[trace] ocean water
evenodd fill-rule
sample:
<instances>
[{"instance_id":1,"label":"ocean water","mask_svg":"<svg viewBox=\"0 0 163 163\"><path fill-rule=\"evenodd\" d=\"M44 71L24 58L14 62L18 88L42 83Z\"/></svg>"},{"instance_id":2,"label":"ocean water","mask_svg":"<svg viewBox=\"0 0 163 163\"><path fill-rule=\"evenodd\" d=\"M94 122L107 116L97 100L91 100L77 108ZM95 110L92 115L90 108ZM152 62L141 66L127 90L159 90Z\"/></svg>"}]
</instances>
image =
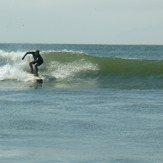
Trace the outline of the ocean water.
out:
<instances>
[{"instance_id":1,"label":"ocean water","mask_svg":"<svg viewBox=\"0 0 163 163\"><path fill-rule=\"evenodd\" d=\"M159 45L74 45L52 44L0 44L0 162L5 163L38 163L42 162L51 163L163 163L163 97L163 46ZM43 79L43 83L38 83L28 76L29 69L28 62L32 60L30 54L22 61L22 57L28 51L35 50L39 49L44 60L44 64L39 67L39 74Z\"/></svg>"}]
</instances>

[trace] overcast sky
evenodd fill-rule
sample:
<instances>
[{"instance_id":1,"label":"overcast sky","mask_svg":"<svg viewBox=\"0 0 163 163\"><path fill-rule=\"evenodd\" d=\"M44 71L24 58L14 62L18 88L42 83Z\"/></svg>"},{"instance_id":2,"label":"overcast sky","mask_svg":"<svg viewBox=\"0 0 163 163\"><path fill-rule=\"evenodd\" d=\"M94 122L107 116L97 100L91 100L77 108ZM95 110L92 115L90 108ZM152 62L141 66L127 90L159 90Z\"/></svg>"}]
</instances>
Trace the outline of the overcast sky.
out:
<instances>
[{"instance_id":1,"label":"overcast sky","mask_svg":"<svg viewBox=\"0 0 163 163\"><path fill-rule=\"evenodd\" d=\"M65 43L72 44L70 43L81 44L163 44L163 0L0 0L0 43Z\"/></svg>"}]
</instances>

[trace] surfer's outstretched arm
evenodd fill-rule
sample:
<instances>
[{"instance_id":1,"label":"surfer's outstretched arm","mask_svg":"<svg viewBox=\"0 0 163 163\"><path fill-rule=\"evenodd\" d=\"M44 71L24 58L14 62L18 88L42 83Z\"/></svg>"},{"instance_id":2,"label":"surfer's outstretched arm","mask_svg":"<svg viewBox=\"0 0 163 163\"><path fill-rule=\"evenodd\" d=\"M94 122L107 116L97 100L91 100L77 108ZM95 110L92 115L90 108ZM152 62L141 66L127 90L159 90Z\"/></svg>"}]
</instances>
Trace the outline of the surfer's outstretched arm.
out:
<instances>
[{"instance_id":1,"label":"surfer's outstretched arm","mask_svg":"<svg viewBox=\"0 0 163 163\"><path fill-rule=\"evenodd\" d=\"M30 51L32 52L28 52L23 56L22 60L24 60L24 58L25 58L27 54L33 54L35 52Z\"/></svg>"}]
</instances>

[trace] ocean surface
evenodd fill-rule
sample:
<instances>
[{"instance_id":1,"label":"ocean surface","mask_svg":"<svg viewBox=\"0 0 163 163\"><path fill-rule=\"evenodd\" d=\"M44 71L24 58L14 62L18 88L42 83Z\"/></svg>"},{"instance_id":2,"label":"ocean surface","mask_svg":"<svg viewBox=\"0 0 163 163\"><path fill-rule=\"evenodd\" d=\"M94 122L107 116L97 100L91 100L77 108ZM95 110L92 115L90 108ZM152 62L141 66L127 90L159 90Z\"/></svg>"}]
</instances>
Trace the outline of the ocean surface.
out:
<instances>
[{"instance_id":1,"label":"ocean surface","mask_svg":"<svg viewBox=\"0 0 163 163\"><path fill-rule=\"evenodd\" d=\"M159 45L75 45L53 44L0 44L0 162L6 163L65 163L163 163L163 46ZM39 49L44 60L44 64L39 67L39 75L43 79L43 83L38 83L33 79L29 77L28 72L30 71L28 63L32 60L32 56L28 55L23 61L22 58L27 51L37 50Z\"/></svg>"}]
</instances>

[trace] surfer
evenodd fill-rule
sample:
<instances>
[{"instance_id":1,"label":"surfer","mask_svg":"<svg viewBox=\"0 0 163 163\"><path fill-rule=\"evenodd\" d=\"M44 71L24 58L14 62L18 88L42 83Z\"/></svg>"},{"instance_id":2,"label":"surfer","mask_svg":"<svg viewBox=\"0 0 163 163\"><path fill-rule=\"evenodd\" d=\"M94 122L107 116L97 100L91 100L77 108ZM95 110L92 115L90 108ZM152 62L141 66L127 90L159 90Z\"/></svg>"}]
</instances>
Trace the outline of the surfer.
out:
<instances>
[{"instance_id":1,"label":"surfer","mask_svg":"<svg viewBox=\"0 0 163 163\"><path fill-rule=\"evenodd\" d=\"M35 75L38 76L38 65L39 67L42 63L43 65L43 59L40 54L39 50L35 50L37 51L32 51L28 52L23 56L22 60L24 60L24 58L25 58L27 54L32 54L34 59L35 60L29 63L29 64L31 71L31 73L34 73L33 66L34 64L35 66L35 72L36 70Z\"/></svg>"}]
</instances>

